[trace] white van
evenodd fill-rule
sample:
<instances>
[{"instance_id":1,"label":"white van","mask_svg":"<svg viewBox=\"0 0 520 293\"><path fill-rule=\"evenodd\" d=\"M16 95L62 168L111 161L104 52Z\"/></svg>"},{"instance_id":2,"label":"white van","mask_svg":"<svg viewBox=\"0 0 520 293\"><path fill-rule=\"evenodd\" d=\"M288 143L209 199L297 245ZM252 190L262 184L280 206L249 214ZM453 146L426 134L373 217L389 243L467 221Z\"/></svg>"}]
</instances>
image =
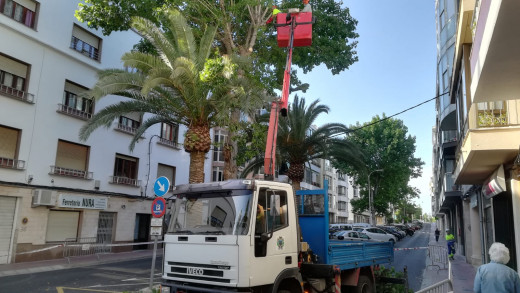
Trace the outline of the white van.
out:
<instances>
[{"instance_id":1,"label":"white van","mask_svg":"<svg viewBox=\"0 0 520 293\"><path fill-rule=\"evenodd\" d=\"M349 224L344 224L344 223L342 224L331 224L329 225L329 229L336 230L352 230L353 225Z\"/></svg>"}]
</instances>

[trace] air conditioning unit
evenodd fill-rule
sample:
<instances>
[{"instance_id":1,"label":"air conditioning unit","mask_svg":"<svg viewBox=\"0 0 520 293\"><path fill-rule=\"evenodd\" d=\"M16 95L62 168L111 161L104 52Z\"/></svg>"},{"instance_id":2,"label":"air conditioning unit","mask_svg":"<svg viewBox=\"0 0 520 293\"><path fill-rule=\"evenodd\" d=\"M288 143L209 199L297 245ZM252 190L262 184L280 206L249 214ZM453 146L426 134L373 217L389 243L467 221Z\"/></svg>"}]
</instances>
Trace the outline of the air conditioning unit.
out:
<instances>
[{"instance_id":1,"label":"air conditioning unit","mask_svg":"<svg viewBox=\"0 0 520 293\"><path fill-rule=\"evenodd\" d=\"M33 192L32 203L32 207L41 206L56 206L57 196L57 192L55 191L40 189L35 189Z\"/></svg>"}]
</instances>

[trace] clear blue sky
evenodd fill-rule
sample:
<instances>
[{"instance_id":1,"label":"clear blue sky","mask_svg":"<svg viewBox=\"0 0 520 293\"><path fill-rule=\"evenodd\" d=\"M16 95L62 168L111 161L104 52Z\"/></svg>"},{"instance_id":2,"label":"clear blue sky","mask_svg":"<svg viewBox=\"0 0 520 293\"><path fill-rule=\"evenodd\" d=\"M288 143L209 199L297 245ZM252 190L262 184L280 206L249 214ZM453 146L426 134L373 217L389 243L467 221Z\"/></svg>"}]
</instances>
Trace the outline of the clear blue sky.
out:
<instances>
[{"instance_id":1,"label":"clear blue sky","mask_svg":"<svg viewBox=\"0 0 520 293\"><path fill-rule=\"evenodd\" d=\"M357 50L359 61L353 64L350 69L334 76L323 66L315 69L307 74L299 73L299 79L310 84L310 89L303 95L309 102L319 98L321 103L329 106L331 110L328 115L322 115L317 122L317 126L330 122L340 122L348 125L367 122L375 115L384 113L389 116L416 105L435 96L436 70L435 0L398 0L394 1L378 0L346 0L343 5L349 7L351 15L358 20L357 31L359 35ZM408 128L409 134L416 137L416 156L422 159L425 163L422 177L409 182L421 191L420 198L413 200L421 206L424 212L431 214L430 193L429 184L432 172L432 128L435 123L435 101L426 104L395 117L402 120Z\"/></svg>"}]
</instances>

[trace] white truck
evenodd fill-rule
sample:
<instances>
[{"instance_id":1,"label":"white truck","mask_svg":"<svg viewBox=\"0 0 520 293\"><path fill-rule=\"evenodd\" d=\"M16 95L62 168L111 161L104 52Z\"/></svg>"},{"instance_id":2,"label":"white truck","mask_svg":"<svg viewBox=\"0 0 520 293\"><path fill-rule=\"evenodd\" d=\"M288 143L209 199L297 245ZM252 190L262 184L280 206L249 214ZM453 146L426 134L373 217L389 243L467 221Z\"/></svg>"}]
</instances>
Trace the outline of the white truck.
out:
<instances>
[{"instance_id":1,"label":"white truck","mask_svg":"<svg viewBox=\"0 0 520 293\"><path fill-rule=\"evenodd\" d=\"M176 197L164 242L162 287L176 293L201 292L289 292L293 293L314 292L349 292L374 292L373 265L393 262L393 242L361 242L328 240L328 205L327 186L322 190L293 192L291 185L278 182L258 180L231 180L220 182L180 185L174 191Z\"/></svg>"}]
</instances>

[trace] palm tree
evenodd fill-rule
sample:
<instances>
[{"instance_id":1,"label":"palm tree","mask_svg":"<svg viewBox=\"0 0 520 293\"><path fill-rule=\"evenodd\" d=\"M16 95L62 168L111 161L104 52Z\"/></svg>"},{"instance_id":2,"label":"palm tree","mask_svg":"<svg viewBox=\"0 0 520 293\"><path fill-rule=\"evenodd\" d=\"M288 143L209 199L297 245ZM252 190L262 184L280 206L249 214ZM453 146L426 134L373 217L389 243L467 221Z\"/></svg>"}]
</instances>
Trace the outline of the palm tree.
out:
<instances>
[{"instance_id":1,"label":"palm tree","mask_svg":"<svg viewBox=\"0 0 520 293\"><path fill-rule=\"evenodd\" d=\"M85 141L94 130L102 126L109 127L111 123L121 115L128 113L153 114L138 127L130 145L131 151L138 140L150 126L160 123L178 124L187 126L184 143L184 148L190 155L189 183L204 182L204 159L211 146L210 129L215 126L225 124L229 119L230 104L239 105L235 100L244 96L244 89L239 86L233 86L237 67L228 56L209 58L213 50L216 27L206 27L198 45L191 29L179 11L169 9L166 13L165 31L160 30L152 21L138 17L132 18L132 28L151 43L158 54L156 55L133 51L124 54L122 58L124 66L135 70L131 72L113 69L104 70L99 73L99 79L93 89L87 93L97 99L112 95L124 96L130 99L106 107L94 115L80 131L80 138Z\"/></svg>"},{"instance_id":2,"label":"palm tree","mask_svg":"<svg viewBox=\"0 0 520 293\"><path fill-rule=\"evenodd\" d=\"M314 129L313 125L320 114L329 112L329 106L319 104L319 100L314 101L307 108L304 98L299 98L295 95L294 102L289 106L287 118L280 119L277 138L278 162L287 162L289 166L287 174L292 183L294 190L299 190L301 181L304 179L305 163L315 159L331 159L345 161L357 167L361 167L363 162L359 159L363 156L361 152L355 145L341 139L334 137L349 132L348 127L340 123L331 123L323 125ZM262 165L264 161L262 156L258 156L247 165L241 174L244 176L251 172L259 169Z\"/></svg>"}]
</instances>

